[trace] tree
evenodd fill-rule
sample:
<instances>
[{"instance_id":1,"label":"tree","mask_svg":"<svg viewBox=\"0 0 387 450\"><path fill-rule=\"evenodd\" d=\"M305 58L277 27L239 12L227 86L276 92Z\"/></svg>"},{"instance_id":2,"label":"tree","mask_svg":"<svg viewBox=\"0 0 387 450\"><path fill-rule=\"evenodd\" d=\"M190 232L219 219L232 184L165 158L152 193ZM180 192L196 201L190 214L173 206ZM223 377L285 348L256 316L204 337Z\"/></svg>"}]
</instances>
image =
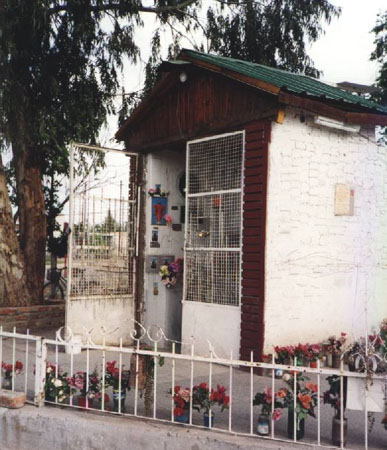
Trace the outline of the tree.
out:
<instances>
[{"instance_id":1,"label":"tree","mask_svg":"<svg viewBox=\"0 0 387 450\"><path fill-rule=\"evenodd\" d=\"M376 25L372 31L375 33L375 49L371 56L371 60L377 61L381 67L376 81L376 86L380 89L375 93L373 95L373 99L383 105L387 107L387 9L385 12L378 15ZM387 145L387 128L382 129L382 139Z\"/></svg>"},{"instance_id":2,"label":"tree","mask_svg":"<svg viewBox=\"0 0 387 450\"><path fill-rule=\"evenodd\" d=\"M325 0L273 0L261 1L247 0L235 6L230 3L230 12L226 14L219 14L219 11L210 8L207 13L208 22L206 30L207 37L210 41L210 49L219 54L225 56L242 59L298 73L304 73L310 76L317 77L322 73L314 67L313 62L307 54L306 49L306 42L314 43L322 33L322 21L330 22L332 18L339 16L341 10ZM221 8L225 7L223 2Z\"/></svg>"},{"instance_id":3,"label":"tree","mask_svg":"<svg viewBox=\"0 0 387 450\"><path fill-rule=\"evenodd\" d=\"M68 170L68 158L66 145L72 140L96 142L98 132L108 113L114 112L113 96L119 87L119 74L125 55L135 62L139 52L134 40L134 27L142 25L140 13L145 12L158 15L164 21L171 17L184 19L184 10L195 1L157 1L154 7L148 7L139 2L119 0L3 0L0 6L0 122L2 141L12 149L19 222L19 240L21 252L16 253L20 267L25 260L25 275L30 303L38 303L41 298L44 275L46 228L45 201L42 186L43 176L52 174L52 163L62 162L63 170ZM7 284L0 303L11 302L10 298L16 298L13 285ZM10 270L11 260L11 255L4 260L0 275ZM2 198L8 199L4 184L0 184ZM16 241L15 230L8 230L12 237ZM11 209L7 208L6 214L11 214ZM1 238L9 237L2 233ZM61 170L56 167L53 172Z\"/></svg>"}]
</instances>

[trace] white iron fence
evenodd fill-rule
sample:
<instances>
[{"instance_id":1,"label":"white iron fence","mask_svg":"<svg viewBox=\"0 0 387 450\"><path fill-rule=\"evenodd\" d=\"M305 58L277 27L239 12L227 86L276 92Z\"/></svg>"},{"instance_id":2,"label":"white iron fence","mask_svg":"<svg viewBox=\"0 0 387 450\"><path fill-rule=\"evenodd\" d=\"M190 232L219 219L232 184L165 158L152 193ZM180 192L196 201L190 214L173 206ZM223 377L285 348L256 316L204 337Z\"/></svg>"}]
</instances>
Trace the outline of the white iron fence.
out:
<instances>
[{"instance_id":1,"label":"white iron fence","mask_svg":"<svg viewBox=\"0 0 387 450\"><path fill-rule=\"evenodd\" d=\"M271 413L269 438L282 441L289 440L289 434L293 442L299 442L299 423L295 412L300 402L310 406L308 398L300 398L299 381L307 375L315 391L316 403L314 408L316 421L309 416L305 423L306 431L302 442L324 447L331 446L331 432L333 411L323 403L322 397L328 386L326 380L328 376L336 375L340 383L340 405L347 403L347 410L340 408L339 448L385 448L387 430L381 423L385 412L379 411L370 416L370 410L378 411L374 406L375 401L385 406L387 401L386 390L387 380L385 375L354 372L346 370L342 359L340 369L321 367L319 362L316 368L298 366L296 359L291 366L276 364L273 357L272 363L256 362L251 354L251 361L236 360L231 353L229 358L219 358L210 344L208 355L195 355L195 342L181 343L168 340L160 328L153 327L146 329L138 323L132 333L133 346L125 346L121 339L119 346L95 345L89 332L83 343L67 329L61 328L53 339L11 332L0 331L0 360L3 368L1 378L2 386L8 381L12 390L25 392L29 403L39 406L49 403L98 412L140 417L147 417L166 422L177 422L183 426L204 427L203 420L196 410L195 396L199 385L205 390L218 392L209 408L209 416L216 412L215 421L209 420L208 427L221 432L259 437L256 433L256 426L261 407L252 406L257 392L266 392ZM350 391L345 395L344 385L351 380L361 380L361 391L360 396L364 396L364 409L360 411L348 410ZM284 417L276 423L277 396L273 394L285 386L292 396L293 408L288 404L288 425ZM184 401L186 423L182 423L181 415L177 415L179 405L174 395L175 391ZM291 384L284 385L283 379L276 378L280 370L290 378ZM228 404L228 409L222 413L216 404ZM87 395L84 400L74 392L75 388ZM375 400L374 385L382 386ZM346 446L345 425L348 420L348 443Z\"/></svg>"}]
</instances>

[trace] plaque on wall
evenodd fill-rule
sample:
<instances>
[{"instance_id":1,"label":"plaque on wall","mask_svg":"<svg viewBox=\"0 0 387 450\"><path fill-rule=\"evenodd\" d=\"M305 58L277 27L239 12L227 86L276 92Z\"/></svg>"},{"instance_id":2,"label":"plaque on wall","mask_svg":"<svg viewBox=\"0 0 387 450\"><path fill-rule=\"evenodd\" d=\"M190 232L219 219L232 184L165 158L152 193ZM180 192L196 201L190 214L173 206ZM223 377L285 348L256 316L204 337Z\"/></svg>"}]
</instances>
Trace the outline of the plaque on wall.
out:
<instances>
[{"instance_id":1,"label":"plaque on wall","mask_svg":"<svg viewBox=\"0 0 387 450\"><path fill-rule=\"evenodd\" d=\"M354 212L354 190L350 188L350 186L346 184L339 183L335 185L335 216L353 216Z\"/></svg>"}]
</instances>

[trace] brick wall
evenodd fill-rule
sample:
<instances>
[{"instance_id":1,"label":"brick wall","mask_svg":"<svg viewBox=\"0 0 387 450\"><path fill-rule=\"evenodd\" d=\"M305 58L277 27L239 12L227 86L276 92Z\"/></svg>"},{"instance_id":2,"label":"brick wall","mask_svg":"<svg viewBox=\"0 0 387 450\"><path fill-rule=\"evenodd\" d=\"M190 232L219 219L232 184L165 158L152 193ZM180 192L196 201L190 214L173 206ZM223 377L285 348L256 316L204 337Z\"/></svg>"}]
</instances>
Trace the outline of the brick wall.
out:
<instances>
[{"instance_id":1,"label":"brick wall","mask_svg":"<svg viewBox=\"0 0 387 450\"><path fill-rule=\"evenodd\" d=\"M65 315L65 304L59 305L48 305L40 306L18 307L4 307L0 308L0 324L3 328L3 330L8 331L16 327L18 332L23 332L29 329L32 331L44 328L56 329L64 325Z\"/></svg>"},{"instance_id":2,"label":"brick wall","mask_svg":"<svg viewBox=\"0 0 387 450\"><path fill-rule=\"evenodd\" d=\"M245 151L244 188L243 237L241 319L240 358L246 360L250 360L251 351L254 351L254 360L259 359L262 353L264 334L264 264L265 242L266 204L267 162L268 148L270 140L271 123L267 121L257 121L245 127L246 136Z\"/></svg>"}]
</instances>

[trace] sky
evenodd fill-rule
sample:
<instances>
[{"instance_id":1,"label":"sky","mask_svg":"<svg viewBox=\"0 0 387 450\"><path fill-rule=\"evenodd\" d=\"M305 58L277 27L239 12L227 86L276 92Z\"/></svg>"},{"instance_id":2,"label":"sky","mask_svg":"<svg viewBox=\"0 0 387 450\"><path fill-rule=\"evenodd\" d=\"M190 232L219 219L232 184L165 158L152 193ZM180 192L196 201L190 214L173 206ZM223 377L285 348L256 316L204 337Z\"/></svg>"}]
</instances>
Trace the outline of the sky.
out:
<instances>
[{"instance_id":1,"label":"sky","mask_svg":"<svg viewBox=\"0 0 387 450\"><path fill-rule=\"evenodd\" d=\"M308 52L314 62L316 67L323 72L322 80L332 83L347 81L363 84L374 84L378 73L378 65L370 60L370 56L374 48L374 35L371 31L375 25L377 14L384 11L387 7L387 0L330 0L332 4L342 8L342 12L339 18L333 19L330 24L324 24L324 34L310 47ZM149 53L150 40L154 26L154 15L144 15L145 28L136 31L136 38L142 52L142 60L135 66L126 63L122 81L126 92L132 92L141 89L145 77L144 70ZM120 147L113 138L117 128L117 121L116 117L111 117L107 128L101 134L102 145ZM216 0L203 0L203 6L214 4ZM165 35L163 41L165 45L165 54L169 36ZM192 47L187 41L182 44L188 47ZM117 106L120 99L117 98ZM204 20L205 13L202 14Z\"/></svg>"},{"instance_id":2,"label":"sky","mask_svg":"<svg viewBox=\"0 0 387 450\"><path fill-rule=\"evenodd\" d=\"M377 14L387 9L387 0L339 0L330 2L342 8L342 14L338 19L334 19L331 24L325 26L325 35L318 40L311 48L309 53L317 68L324 72L323 80L333 82L350 81L362 84L373 84L378 74L377 64L368 60L374 48L374 35L371 31L375 25Z\"/></svg>"}]
</instances>

